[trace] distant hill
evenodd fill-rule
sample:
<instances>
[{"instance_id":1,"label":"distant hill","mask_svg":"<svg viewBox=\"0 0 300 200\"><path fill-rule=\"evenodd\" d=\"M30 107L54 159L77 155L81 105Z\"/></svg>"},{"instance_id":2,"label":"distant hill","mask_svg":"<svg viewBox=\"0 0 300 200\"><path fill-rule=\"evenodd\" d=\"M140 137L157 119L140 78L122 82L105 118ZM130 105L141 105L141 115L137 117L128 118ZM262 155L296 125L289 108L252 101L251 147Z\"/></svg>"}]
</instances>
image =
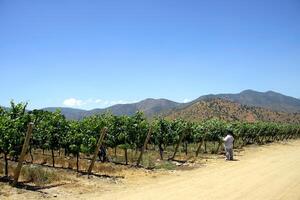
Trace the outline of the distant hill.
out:
<instances>
[{"instance_id":1,"label":"distant hill","mask_svg":"<svg viewBox=\"0 0 300 200\"><path fill-rule=\"evenodd\" d=\"M199 101L208 99L219 98L225 99L245 105L266 108L273 110L273 111L286 112L294 113L295 112L300 112L300 99L295 98L284 95L271 91L263 92L259 92L252 90L245 90L240 93L236 94L226 94L208 95L202 96L190 103L192 104Z\"/></svg>"},{"instance_id":2,"label":"distant hill","mask_svg":"<svg viewBox=\"0 0 300 200\"><path fill-rule=\"evenodd\" d=\"M138 111L142 111L147 117L151 117L155 115L159 115L159 114L173 109L179 106L181 104L176 102L175 102L165 99L154 99L150 98L144 100L137 103L127 104L119 104L103 109L95 109L87 111L88 110L75 109L71 108L59 107L54 107L44 108L41 110L45 110L53 112L57 109L60 109L61 111L66 117L68 119L80 120L84 117L91 116L97 114L101 114L106 112L110 112L115 115L129 115L129 116L133 115Z\"/></svg>"},{"instance_id":3,"label":"distant hill","mask_svg":"<svg viewBox=\"0 0 300 200\"><path fill-rule=\"evenodd\" d=\"M103 109L96 109L85 112L85 116L90 116L96 114L107 112L110 112L115 115L129 115L129 116L134 114L138 111L142 111L147 117L151 117L155 115L159 115L161 113L175 108L179 106L181 104L176 102L175 102L165 99L155 99L149 98L144 100L137 103L127 104L119 104Z\"/></svg>"},{"instance_id":4,"label":"distant hill","mask_svg":"<svg viewBox=\"0 0 300 200\"><path fill-rule=\"evenodd\" d=\"M300 113L300 99L295 98L280 94L272 91L264 92L259 92L252 90L245 90L240 93L236 94L214 94L201 96L198 98L188 103L179 103L165 99L155 99L149 98L139 102L130 104L122 104L114 105L110 107L102 109L84 110L71 108L59 107L54 107L42 108L45 110L53 112L57 109L61 109L62 113L66 116L67 119L79 120L87 116L109 112L115 115L133 115L135 112L140 111L144 112L147 117L151 117L159 115L165 115L173 110L177 111L188 107L204 100L219 99L223 99L243 105L254 107L259 107L268 109L274 111L279 112Z\"/></svg>"},{"instance_id":5,"label":"distant hill","mask_svg":"<svg viewBox=\"0 0 300 200\"><path fill-rule=\"evenodd\" d=\"M61 110L62 113L67 119L78 120L82 119L85 113L86 112L87 112L86 110L70 108L62 107L49 107L41 109L47 111L51 112L55 112L57 109Z\"/></svg>"},{"instance_id":6,"label":"distant hill","mask_svg":"<svg viewBox=\"0 0 300 200\"><path fill-rule=\"evenodd\" d=\"M84 117L102 113L109 112L116 115L132 115L138 111L143 111L147 117L152 117L158 115L165 115L171 111L186 108L196 103L204 100L219 99L223 99L243 105L254 107L259 107L268 109L272 111L281 112L287 112L291 113L300 112L300 100L295 98L280 94L272 91L264 92L259 92L252 90L245 90L240 93L236 94L227 94L205 95L198 98L188 103L179 103L165 99L155 99L149 98L144 100L137 103L127 104L120 104L116 105L103 109L84 110L69 108L60 108L65 116L69 119L81 119ZM58 108L46 108L46 110L53 111Z\"/></svg>"},{"instance_id":7,"label":"distant hill","mask_svg":"<svg viewBox=\"0 0 300 200\"><path fill-rule=\"evenodd\" d=\"M250 122L259 121L275 122L294 123L300 123L300 113L296 113L278 112L263 108L258 107L254 107L243 105L238 103L223 99L218 99L214 98L210 99L206 98L205 100L198 101L186 107L177 109L169 113L166 117L168 119L179 119L179 118L191 121L201 121L213 118L221 119L227 121L246 121Z\"/></svg>"},{"instance_id":8,"label":"distant hill","mask_svg":"<svg viewBox=\"0 0 300 200\"><path fill-rule=\"evenodd\" d=\"M4 110L9 110L9 108L1 106L0 107Z\"/></svg>"}]
</instances>

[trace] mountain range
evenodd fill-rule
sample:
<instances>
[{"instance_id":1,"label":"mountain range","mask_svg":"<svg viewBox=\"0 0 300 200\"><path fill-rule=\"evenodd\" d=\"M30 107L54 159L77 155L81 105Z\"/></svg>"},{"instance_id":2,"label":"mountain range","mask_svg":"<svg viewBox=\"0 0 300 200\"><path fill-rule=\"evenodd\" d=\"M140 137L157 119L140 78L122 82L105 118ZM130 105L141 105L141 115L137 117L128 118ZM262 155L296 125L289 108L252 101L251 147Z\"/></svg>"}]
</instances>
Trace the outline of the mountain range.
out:
<instances>
[{"instance_id":1,"label":"mountain range","mask_svg":"<svg viewBox=\"0 0 300 200\"><path fill-rule=\"evenodd\" d=\"M199 113L199 109L207 111L207 115L222 116L230 120L231 118L243 120L242 115L248 115L248 119L250 119L250 114L254 120L266 120L269 118L274 120L269 120L274 122L276 117L284 122L293 120L297 114L292 113L300 113L300 99L295 98L272 91L262 92L251 90L246 90L236 94L213 94L201 96L193 101L186 103L180 103L165 99L155 99L149 98L136 103L128 104L122 104L114 105L108 108L100 109L86 110L62 107L48 107L42 109L52 112L59 108L64 115L65 115L67 119L79 120L87 116L109 112L116 115L132 115L138 111L142 111L149 118L160 115L172 118L176 116L183 118L191 119L191 113L195 114L194 118L199 120L203 119L202 114L198 115L194 113ZM220 108L218 112L210 110L215 106L219 105ZM256 109L255 113L249 114L249 112L254 110ZM211 107L204 107L210 103L211 103ZM226 117L222 115L227 110ZM228 118L228 114L233 116ZM271 116L269 112L273 112ZM246 113L242 114L241 115L242 111ZM257 117L259 116L265 116L263 117Z\"/></svg>"},{"instance_id":2,"label":"mountain range","mask_svg":"<svg viewBox=\"0 0 300 200\"><path fill-rule=\"evenodd\" d=\"M79 120L85 117L103 113L108 112L110 112L115 115L129 115L129 116L134 114L138 111L142 111L147 117L152 117L171 110L177 108L183 104L172 101L165 99L155 99L149 98L144 100L137 103L127 104L119 104L111 106L107 108L101 109L85 110L69 108L59 107L51 107L41 109L44 110L52 112L58 109L60 109L62 113L67 117L65 118Z\"/></svg>"},{"instance_id":3,"label":"mountain range","mask_svg":"<svg viewBox=\"0 0 300 200\"><path fill-rule=\"evenodd\" d=\"M258 92L253 90L245 90L240 93L236 94L226 94L208 95L202 96L193 101L193 102L197 102L201 100L216 98L219 98L224 99L245 105L253 106L271 109L272 110L282 112L288 112L292 113L296 112L300 112L300 101L299 99L284 95L281 94L273 91L262 92Z\"/></svg>"},{"instance_id":4,"label":"mountain range","mask_svg":"<svg viewBox=\"0 0 300 200\"><path fill-rule=\"evenodd\" d=\"M266 108L244 105L231 101L225 99L217 98L207 99L198 101L186 107L176 109L167 114L166 117L168 119L184 119L190 121L201 121L216 118L227 121L245 121L249 122L262 121L269 122L294 123L300 123L300 113L279 112Z\"/></svg>"}]
</instances>

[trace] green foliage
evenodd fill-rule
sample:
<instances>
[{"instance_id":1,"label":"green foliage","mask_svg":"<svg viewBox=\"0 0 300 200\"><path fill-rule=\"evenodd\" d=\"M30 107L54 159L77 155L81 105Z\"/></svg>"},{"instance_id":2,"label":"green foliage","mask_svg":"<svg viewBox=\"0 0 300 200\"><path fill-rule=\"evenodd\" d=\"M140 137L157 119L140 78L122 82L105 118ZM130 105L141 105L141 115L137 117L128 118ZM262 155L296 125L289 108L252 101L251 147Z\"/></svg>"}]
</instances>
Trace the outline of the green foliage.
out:
<instances>
[{"instance_id":1,"label":"green foliage","mask_svg":"<svg viewBox=\"0 0 300 200\"><path fill-rule=\"evenodd\" d=\"M227 131L227 126L225 122L220 120L214 119L207 121L202 124L204 132L204 140L207 141L220 141L220 139L226 135Z\"/></svg>"},{"instance_id":2,"label":"green foliage","mask_svg":"<svg viewBox=\"0 0 300 200\"><path fill-rule=\"evenodd\" d=\"M69 123L61 113L58 109L57 111L53 113L45 111L41 112L33 112L34 118L36 122L33 135L32 143L36 149L37 148L46 149L57 150L63 147L66 147L67 134L69 131Z\"/></svg>"},{"instance_id":3,"label":"green foliage","mask_svg":"<svg viewBox=\"0 0 300 200\"><path fill-rule=\"evenodd\" d=\"M191 123L180 119L171 121L161 118L156 119L152 122L148 122L143 114L139 112L132 116L114 116L108 113L101 115L87 117L81 121L67 121L59 110L53 113L39 110L34 110L30 112L26 112L26 108L27 104L22 103L18 104L11 102L11 109L7 110L0 109L0 153L7 155L17 159L21 151L28 123L33 121L35 125L30 144L31 148L47 150L57 150L64 149L67 154L79 155L81 153L90 154L94 152L101 130L107 126L107 134L103 144L107 147L115 148L118 147L123 149L127 152L128 149L139 150L143 145L148 132L151 126L152 132L149 143L153 146L158 147L162 158L162 153L166 147L175 146L181 137L186 150L188 144L194 144L202 141L211 142L221 142L221 138L224 137L229 130L233 131L235 139L241 141L243 145L251 143L263 144L263 143L300 137L300 126L295 124L286 124L259 122L252 123L244 122L227 122L215 119L197 123L195 122Z\"/></svg>"},{"instance_id":4,"label":"green foliage","mask_svg":"<svg viewBox=\"0 0 300 200\"><path fill-rule=\"evenodd\" d=\"M31 121L30 116L29 114L25 112L25 111L27 104L22 103L16 104L12 101L11 104L11 109L8 111L1 110L0 115L0 153L9 154L15 158L16 159L18 158L17 157L20 153L22 149L22 145L24 141L25 133L26 132L28 123Z\"/></svg>"}]
</instances>

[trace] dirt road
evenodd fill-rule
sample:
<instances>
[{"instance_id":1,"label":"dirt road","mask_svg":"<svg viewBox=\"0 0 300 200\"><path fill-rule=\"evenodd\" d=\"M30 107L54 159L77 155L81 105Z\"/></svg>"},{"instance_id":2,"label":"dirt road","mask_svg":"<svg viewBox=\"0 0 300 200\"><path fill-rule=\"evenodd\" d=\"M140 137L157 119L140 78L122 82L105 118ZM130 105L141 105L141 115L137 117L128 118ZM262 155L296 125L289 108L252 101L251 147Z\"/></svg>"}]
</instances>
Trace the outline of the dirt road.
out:
<instances>
[{"instance_id":1,"label":"dirt road","mask_svg":"<svg viewBox=\"0 0 300 200\"><path fill-rule=\"evenodd\" d=\"M140 199L147 200L172 199L176 200L189 199L235 199L239 200L251 199L256 200L261 199L268 200L266 199L274 200L279 199L286 200L295 199L300 200L300 140L282 144L272 144L261 147L252 147L248 148L239 156L237 156L238 161L227 162L219 160L212 164L202 168L195 170L183 172L176 176L168 177L164 176L155 180L151 180L142 186L129 187L121 191L114 192L110 192L104 195L96 194L91 194L81 197L84 199L97 199L95 198L112 200L117 199Z\"/></svg>"},{"instance_id":2,"label":"dirt road","mask_svg":"<svg viewBox=\"0 0 300 200\"><path fill-rule=\"evenodd\" d=\"M116 184L100 179L76 178L76 181L62 186L42 190L38 192L33 192L12 188L7 185L0 185L0 199L19 200L24 199L28 200L47 199L75 199L130 200L189 200L197 199L214 200L218 199L231 200L245 200L249 199L254 200L300 200L300 140L283 143L279 143L260 146L254 146L246 147L244 151L235 154L237 161L227 162L222 159L216 159L210 160L200 168L188 171L177 171L171 174L159 173L144 173L133 172L133 175L127 177L120 183ZM1 197L1 193L7 194Z\"/></svg>"}]
</instances>

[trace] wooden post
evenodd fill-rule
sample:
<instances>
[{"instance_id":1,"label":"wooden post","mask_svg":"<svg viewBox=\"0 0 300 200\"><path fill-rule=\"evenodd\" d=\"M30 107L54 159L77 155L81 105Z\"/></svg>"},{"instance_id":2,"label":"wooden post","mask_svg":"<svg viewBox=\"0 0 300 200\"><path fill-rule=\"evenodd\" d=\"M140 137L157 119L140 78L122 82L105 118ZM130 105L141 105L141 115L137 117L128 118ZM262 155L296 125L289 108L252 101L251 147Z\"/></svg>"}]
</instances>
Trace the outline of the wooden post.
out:
<instances>
[{"instance_id":1,"label":"wooden post","mask_svg":"<svg viewBox=\"0 0 300 200\"><path fill-rule=\"evenodd\" d=\"M33 124L34 125L31 121L28 125L27 133L26 134L25 141L24 141L21 153L18 163L18 164L14 172L14 177L13 186L16 186L18 182L19 177L21 170L23 162L24 159L27 152L28 147L32 132L33 128Z\"/></svg>"},{"instance_id":2,"label":"wooden post","mask_svg":"<svg viewBox=\"0 0 300 200\"><path fill-rule=\"evenodd\" d=\"M179 147L182 141L186 134L186 130L184 130L175 148L175 150L173 155L170 159L169 157L169 160L173 160L175 157Z\"/></svg>"},{"instance_id":3,"label":"wooden post","mask_svg":"<svg viewBox=\"0 0 300 200\"><path fill-rule=\"evenodd\" d=\"M107 129L105 126L101 131L101 133L97 144L94 152L92 161L88 169L88 175L90 175L94 166L94 165L96 158L98 152L100 147L101 146L105 136Z\"/></svg>"},{"instance_id":4,"label":"wooden post","mask_svg":"<svg viewBox=\"0 0 300 200\"><path fill-rule=\"evenodd\" d=\"M215 153L218 154L219 150L221 146L221 139L218 143L218 145Z\"/></svg>"},{"instance_id":5,"label":"wooden post","mask_svg":"<svg viewBox=\"0 0 300 200\"><path fill-rule=\"evenodd\" d=\"M152 127L150 127L146 138L144 142L144 144L141 150L141 152L137 161L137 162L136 166L139 167L140 165L140 163L142 159L144 152L149 141L151 136L152 131Z\"/></svg>"},{"instance_id":6,"label":"wooden post","mask_svg":"<svg viewBox=\"0 0 300 200\"><path fill-rule=\"evenodd\" d=\"M201 142L200 140L196 153L196 157L198 157L200 150L204 141L204 140L203 138Z\"/></svg>"}]
</instances>

